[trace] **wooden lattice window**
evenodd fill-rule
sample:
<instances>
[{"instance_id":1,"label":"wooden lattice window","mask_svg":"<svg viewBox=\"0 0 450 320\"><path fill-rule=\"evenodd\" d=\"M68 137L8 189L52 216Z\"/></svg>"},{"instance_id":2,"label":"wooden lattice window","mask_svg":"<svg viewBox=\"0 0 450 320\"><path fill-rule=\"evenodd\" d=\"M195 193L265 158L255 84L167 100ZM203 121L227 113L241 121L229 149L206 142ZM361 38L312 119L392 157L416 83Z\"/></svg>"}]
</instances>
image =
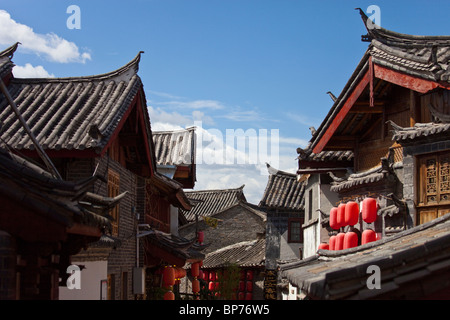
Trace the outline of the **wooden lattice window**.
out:
<instances>
[{"instance_id":1,"label":"wooden lattice window","mask_svg":"<svg viewBox=\"0 0 450 320\"><path fill-rule=\"evenodd\" d=\"M423 157L419 158L419 181L418 200L419 224L432 220L448 212L450 208L450 153L446 152Z\"/></svg>"},{"instance_id":2,"label":"wooden lattice window","mask_svg":"<svg viewBox=\"0 0 450 320\"><path fill-rule=\"evenodd\" d=\"M420 160L420 185L421 183L419 203L422 204L433 204L450 203L450 153L444 153L446 154L436 155L425 157Z\"/></svg>"},{"instance_id":3,"label":"wooden lattice window","mask_svg":"<svg viewBox=\"0 0 450 320\"><path fill-rule=\"evenodd\" d=\"M120 189L120 175L111 169L108 169L108 197L115 197L119 195ZM119 205L117 205L111 210L111 215L113 219L111 223L112 227L112 234L114 235L118 235L119 210Z\"/></svg>"}]
</instances>

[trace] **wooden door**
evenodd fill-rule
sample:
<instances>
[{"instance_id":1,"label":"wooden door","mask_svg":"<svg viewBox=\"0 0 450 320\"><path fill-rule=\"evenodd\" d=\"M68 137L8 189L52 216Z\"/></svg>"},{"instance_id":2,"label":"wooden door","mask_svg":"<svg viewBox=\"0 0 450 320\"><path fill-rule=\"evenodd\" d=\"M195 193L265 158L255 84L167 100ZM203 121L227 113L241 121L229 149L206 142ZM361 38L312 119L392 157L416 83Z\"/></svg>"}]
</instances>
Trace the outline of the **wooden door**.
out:
<instances>
[{"instance_id":1,"label":"wooden door","mask_svg":"<svg viewBox=\"0 0 450 320\"><path fill-rule=\"evenodd\" d=\"M419 167L418 178L418 213L418 218L417 223L420 224L430 221L450 212L450 152L444 152L418 158Z\"/></svg>"}]
</instances>

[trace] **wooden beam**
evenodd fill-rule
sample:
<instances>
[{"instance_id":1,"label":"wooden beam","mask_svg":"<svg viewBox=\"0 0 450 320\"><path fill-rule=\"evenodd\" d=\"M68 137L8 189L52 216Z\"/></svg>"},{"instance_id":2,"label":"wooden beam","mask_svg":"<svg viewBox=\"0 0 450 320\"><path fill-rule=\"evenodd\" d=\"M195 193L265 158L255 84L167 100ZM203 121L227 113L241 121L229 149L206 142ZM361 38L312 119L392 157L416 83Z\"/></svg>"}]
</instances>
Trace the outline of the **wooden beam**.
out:
<instances>
[{"instance_id":1,"label":"wooden beam","mask_svg":"<svg viewBox=\"0 0 450 320\"><path fill-rule=\"evenodd\" d=\"M370 106L360 106L356 107L356 103L355 105L349 112L349 113L354 114L362 113L366 114L371 113L381 113L383 112L383 108L380 104L380 106L368 107Z\"/></svg>"},{"instance_id":2,"label":"wooden beam","mask_svg":"<svg viewBox=\"0 0 450 320\"><path fill-rule=\"evenodd\" d=\"M430 91L439 87L447 89L450 89L450 84L444 84L411 76L385 67L374 64L375 77L397 85L416 91L421 93L425 93Z\"/></svg>"},{"instance_id":3,"label":"wooden beam","mask_svg":"<svg viewBox=\"0 0 450 320\"><path fill-rule=\"evenodd\" d=\"M354 104L358 99L367 86L369 82L369 72L367 71L363 77L359 82L345 102L344 104L327 129L321 138L316 145L313 150L314 153L318 153L322 151L325 147L328 142L334 134L338 128L340 124L345 117L347 115Z\"/></svg>"}]
</instances>

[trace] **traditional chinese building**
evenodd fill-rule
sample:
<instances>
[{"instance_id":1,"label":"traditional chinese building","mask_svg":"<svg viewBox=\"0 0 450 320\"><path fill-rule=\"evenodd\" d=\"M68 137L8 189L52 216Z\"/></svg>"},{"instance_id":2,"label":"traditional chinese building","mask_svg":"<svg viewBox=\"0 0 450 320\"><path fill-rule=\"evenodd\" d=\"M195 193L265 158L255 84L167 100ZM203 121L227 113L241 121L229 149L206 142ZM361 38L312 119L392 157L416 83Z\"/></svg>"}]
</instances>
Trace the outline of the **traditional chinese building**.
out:
<instances>
[{"instance_id":1,"label":"traditional chinese building","mask_svg":"<svg viewBox=\"0 0 450 320\"><path fill-rule=\"evenodd\" d=\"M266 212L267 216L266 229L265 278L264 291L264 298L270 300L281 296L281 293L274 284L274 279L277 279L279 264L285 262L302 258L303 254L304 246L305 211L304 210L305 205L304 201L305 183L303 182L299 183L295 174L276 169L268 164L267 165L269 175L267 184L258 207Z\"/></svg>"},{"instance_id":2,"label":"traditional chinese building","mask_svg":"<svg viewBox=\"0 0 450 320\"><path fill-rule=\"evenodd\" d=\"M325 151L344 151L353 153L352 163L346 162L344 171L340 160L341 170L328 164L331 180L330 191L338 195L339 202L360 201L366 197L374 197L378 200L380 220L372 226L381 237L401 231L439 216L446 212L445 181L446 151L449 147L446 143L445 115L449 113L448 98L450 88L448 67L450 44L450 36L417 36L401 34L378 27L368 29L368 34L362 38L370 43L366 52L341 93L336 99L328 114L313 136L307 149L299 151L299 174L307 173L305 162ZM426 174L427 163L430 171L436 173L437 180L430 179ZM308 169L317 171L319 167L309 163ZM365 25L368 18L361 12Z\"/></svg>"},{"instance_id":3,"label":"traditional chinese building","mask_svg":"<svg viewBox=\"0 0 450 320\"><path fill-rule=\"evenodd\" d=\"M329 191L336 195L335 211L323 211L322 222L330 242L319 247L317 253L304 260L282 266L283 273L292 289L294 298L337 299L448 297L448 268L435 265L443 266L448 263L445 232L448 219L447 174L449 145L448 136L450 73L450 36L416 36L397 33L368 23L368 17L360 10L368 34L361 38L370 45L339 96L334 98L334 104L318 129L314 133L307 149L299 149L299 179L303 174L328 176ZM341 204L345 208L350 202L357 219L351 224L337 224L333 217ZM371 291L362 279L367 279L367 268L370 264L381 268L378 280L382 289ZM310 161L325 152L347 154L336 162L315 164ZM344 247L337 246L342 239L353 237L355 242L344 242ZM370 210L376 213L370 220L364 215ZM377 204L371 209L363 207L374 200ZM365 234L374 234L367 243Z\"/></svg>"},{"instance_id":4,"label":"traditional chinese building","mask_svg":"<svg viewBox=\"0 0 450 320\"><path fill-rule=\"evenodd\" d=\"M202 287L208 293L203 297L216 298L215 294L222 294L220 298L231 298L230 294L225 296L224 289L219 288L220 281L218 276L230 268L236 268L236 273L240 273L236 279L236 288L234 288L234 299L263 299L262 291L264 275L265 249L265 231L266 213L256 206L247 202L243 191L244 185L238 188L214 190L186 191L186 195L193 205L191 210L182 212L185 218L184 224L179 229L180 236L202 242L205 247L203 251L205 257L201 269L203 273ZM190 283L184 282L180 288L186 293L190 293ZM190 266L188 265L188 276L190 273ZM245 281L245 287L242 283L238 281ZM247 274L251 275L247 279Z\"/></svg>"},{"instance_id":5,"label":"traditional chinese building","mask_svg":"<svg viewBox=\"0 0 450 320\"><path fill-rule=\"evenodd\" d=\"M91 185L89 191L110 199L120 199L120 203L111 210L111 233L77 257L77 263L91 264L85 271L86 278L90 270L96 270L96 280L89 282L96 287L87 289L98 293L98 298L117 299L129 299L142 298L145 293L145 277L154 274L153 270L177 260L181 264L186 263L185 249L180 252L165 243L185 245L185 240L171 237L170 230L173 208L190 209L191 205L185 196L182 184L161 174L157 170L155 151L142 81L137 75L141 53L121 68L105 74L79 77L60 78L24 79L15 78L12 71L13 64L11 60L17 45L0 53L0 73L8 91L29 128L64 180L73 181L98 176L103 178ZM0 119L4 125L0 135L2 142L11 150L39 162L40 158L32 140L7 106L8 102L3 97L0 101ZM191 252L196 259L201 255ZM94 266L94 262L102 262Z\"/></svg>"}]
</instances>

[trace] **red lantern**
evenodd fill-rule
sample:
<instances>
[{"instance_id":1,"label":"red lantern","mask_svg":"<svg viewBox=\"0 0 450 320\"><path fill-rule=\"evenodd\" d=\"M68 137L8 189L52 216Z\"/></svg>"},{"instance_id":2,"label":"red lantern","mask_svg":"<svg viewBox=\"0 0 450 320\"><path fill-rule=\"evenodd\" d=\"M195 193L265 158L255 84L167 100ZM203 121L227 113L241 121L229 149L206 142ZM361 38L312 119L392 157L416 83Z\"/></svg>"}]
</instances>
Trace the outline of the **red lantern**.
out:
<instances>
[{"instance_id":1,"label":"red lantern","mask_svg":"<svg viewBox=\"0 0 450 320\"><path fill-rule=\"evenodd\" d=\"M199 231L197 234L197 240L200 244L204 242L204 233L203 231Z\"/></svg>"},{"instance_id":2,"label":"red lantern","mask_svg":"<svg viewBox=\"0 0 450 320\"><path fill-rule=\"evenodd\" d=\"M192 282L192 291L193 293L197 293L200 292L200 281L198 279L194 279Z\"/></svg>"},{"instance_id":3,"label":"red lantern","mask_svg":"<svg viewBox=\"0 0 450 320\"><path fill-rule=\"evenodd\" d=\"M209 281L208 288L210 291L214 291L215 289L215 284L212 280L210 283Z\"/></svg>"},{"instance_id":4,"label":"red lantern","mask_svg":"<svg viewBox=\"0 0 450 320\"><path fill-rule=\"evenodd\" d=\"M342 203L338 206L337 217L337 225L338 229L341 227L345 226L345 212L346 204Z\"/></svg>"},{"instance_id":5,"label":"red lantern","mask_svg":"<svg viewBox=\"0 0 450 320\"><path fill-rule=\"evenodd\" d=\"M251 281L252 279L253 281L253 272L252 270L248 270L246 274L246 279Z\"/></svg>"},{"instance_id":6,"label":"red lantern","mask_svg":"<svg viewBox=\"0 0 450 320\"><path fill-rule=\"evenodd\" d=\"M169 266L170 267L166 267L163 272L163 280L165 285L168 286L173 286L175 283L175 270L174 268Z\"/></svg>"},{"instance_id":7,"label":"red lantern","mask_svg":"<svg viewBox=\"0 0 450 320\"><path fill-rule=\"evenodd\" d=\"M194 277L198 277L199 275L200 267L199 263L193 263L191 266L191 275Z\"/></svg>"},{"instance_id":8,"label":"red lantern","mask_svg":"<svg viewBox=\"0 0 450 320\"><path fill-rule=\"evenodd\" d=\"M239 281L239 291L245 291L245 281Z\"/></svg>"},{"instance_id":9,"label":"red lantern","mask_svg":"<svg viewBox=\"0 0 450 320\"><path fill-rule=\"evenodd\" d=\"M337 230L339 229L339 227L337 223L337 218L338 208L334 207L330 210L329 224L332 229Z\"/></svg>"},{"instance_id":10,"label":"red lantern","mask_svg":"<svg viewBox=\"0 0 450 320\"><path fill-rule=\"evenodd\" d=\"M209 280L211 281L215 281L216 279L216 273L213 271L211 271L209 275Z\"/></svg>"},{"instance_id":11,"label":"red lantern","mask_svg":"<svg viewBox=\"0 0 450 320\"><path fill-rule=\"evenodd\" d=\"M358 203L351 201L352 202L348 202L345 207L345 225L348 225L353 226L358 223L359 217L359 207Z\"/></svg>"},{"instance_id":12,"label":"red lantern","mask_svg":"<svg viewBox=\"0 0 450 320\"><path fill-rule=\"evenodd\" d=\"M246 284L246 290L247 292L251 292L253 288L253 284L252 281L247 281Z\"/></svg>"},{"instance_id":13,"label":"red lantern","mask_svg":"<svg viewBox=\"0 0 450 320\"><path fill-rule=\"evenodd\" d=\"M358 246L358 237L356 233L352 231L345 233L344 242L344 249L352 248Z\"/></svg>"},{"instance_id":14,"label":"red lantern","mask_svg":"<svg viewBox=\"0 0 450 320\"><path fill-rule=\"evenodd\" d=\"M330 237L329 242L329 250L336 250L336 242L337 236L334 235Z\"/></svg>"},{"instance_id":15,"label":"red lantern","mask_svg":"<svg viewBox=\"0 0 450 320\"><path fill-rule=\"evenodd\" d=\"M175 300L175 296L173 292L171 291L167 291L164 295L163 299L166 300Z\"/></svg>"},{"instance_id":16,"label":"red lantern","mask_svg":"<svg viewBox=\"0 0 450 320\"><path fill-rule=\"evenodd\" d=\"M238 300L244 300L245 299L245 295L244 292L239 292L238 295Z\"/></svg>"},{"instance_id":17,"label":"red lantern","mask_svg":"<svg viewBox=\"0 0 450 320\"><path fill-rule=\"evenodd\" d=\"M378 207L376 199L372 198L366 198L363 200L362 211L362 218L365 222L370 223L376 221L377 217L377 211Z\"/></svg>"},{"instance_id":18,"label":"red lantern","mask_svg":"<svg viewBox=\"0 0 450 320\"><path fill-rule=\"evenodd\" d=\"M245 300L252 300L252 293L248 292L245 294Z\"/></svg>"},{"instance_id":19,"label":"red lantern","mask_svg":"<svg viewBox=\"0 0 450 320\"><path fill-rule=\"evenodd\" d=\"M208 281L209 279L209 272L207 271L203 271L203 279L202 277L203 280Z\"/></svg>"},{"instance_id":20,"label":"red lantern","mask_svg":"<svg viewBox=\"0 0 450 320\"><path fill-rule=\"evenodd\" d=\"M215 284L215 290L218 291L220 290L220 282L216 281Z\"/></svg>"},{"instance_id":21,"label":"red lantern","mask_svg":"<svg viewBox=\"0 0 450 320\"><path fill-rule=\"evenodd\" d=\"M176 279L180 279L186 276L186 270L182 268L178 267L176 267L175 270L175 277Z\"/></svg>"},{"instance_id":22,"label":"red lantern","mask_svg":"<svg viewBox=\"0 0 450 320\"><path fill-rule=\"evenodd\" d=\"M361 244L364 244L372 242L377 240L377 236L375 232L374 231L370 229L367 229L363 231L361 239Z\"/></svg>"},{"instance_id":23,"label":"red lantern","mask_svg":"<svg viewBox=\"0 0 450 320\"><path fill-rule=\"evenodd\" d=\"M337 237L335 246L335 250L343 250L344 243L345 233L340 233L335 237Z\"/></svg>"},{"instance_id":24,"label":"red lantern","mask_svg":"<svg viewBox=\"0 0 450 320\"><path fill-rule=\"evenodd\" d=\"M329 244L325 243L320 243L318 249L321 250L329 250Z\"/></svg>"}]
</instances>

